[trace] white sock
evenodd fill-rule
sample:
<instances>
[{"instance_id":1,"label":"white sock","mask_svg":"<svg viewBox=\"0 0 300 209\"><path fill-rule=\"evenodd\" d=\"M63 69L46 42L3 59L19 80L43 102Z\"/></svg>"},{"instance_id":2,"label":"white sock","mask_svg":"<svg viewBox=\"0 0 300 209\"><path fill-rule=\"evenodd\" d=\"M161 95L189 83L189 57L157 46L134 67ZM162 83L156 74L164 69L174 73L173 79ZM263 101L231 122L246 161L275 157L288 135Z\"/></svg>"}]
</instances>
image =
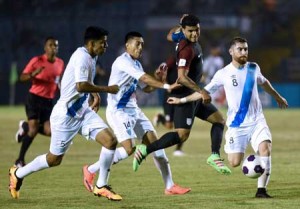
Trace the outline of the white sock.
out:
<instances>
[{"instance_id":1,"label":"white sock","mask_svg":"<svg viewBox=\"0 0 300 209\"><path fill-rule=\"evenodd\" d=\"M23 178L28 175L34 172L42 170L46 168L49 168L49 166L46 159L46 154L36 157L33 161L32 161L23 167L18 168L16 172L16 176L19 178Z\"/></svg>"},{"instance_id":2,"label":"white sock","mask_svg":"<svg viewBox=\"0 0 300 209\"><path fill-rule=\"evenodd\" d=\"M100 164L99 159L98 161L93 164L92 164L88 166L88 170L90 173L94 173L99 172L100 166Z\"/></svg>"},{"instance_id":3,"label":"white sock","mask_svg":"<svg viewBox=\"0 0 300 209\"><path fill-rule=\"evenodd\" d=\"M113 163L115 164L122 160L126 159L128 156L128 154L124 148L125 147L120 147L116 149L114 156Z\"/></svg>"},{"instance_id":4,"label":"white sock","mask_svg":"<svg viewBox=\"0 0 300 209\"><path fill-rule=\"evenodd\" d=\"M102 149L100 153L99 161L100 169L98 179L96 185L99 188L108 184L108 181L110 169L113 161L115 150L110 150L104 147L102 147Z\"/></svg>"},{"instance_id":5,"label":"white sock","mask_svg":"<svg viewBox=\"0 0 300 209\"><path fill-rule=\"evenodd\" d=\"M168 159L166 155L164 150L158 150L154 152L153 155L154 162L156 166L160 172L162 176L165 186L166 189L170 189L174 184L172 177L172 174L171 169L169 164Z\"/></svg>"},{"instance_id":6,"label":"white sock","mask_svg":"<svg viewBox=\"0 0 300 209\"><path fill-rule=\"evenodd\" d=\"M268 184L270 178L271 172L271 156L267 157L262 156L260 157L263 168L264 166L265 168L265 172L258 178L258 182L257 184L258 188L266 188L266 187Z\"/></svg>"},{"instance_id":7,"label":"white sock","mask_svg":"<svg viewBox=\"0 0 300 209\"><path fill-rule=\"evenodd\" d=\"M115 152L113 162L113 164L115 164L122 160L126 159L128 156L127 152L126 151L123 147L120 147L115 150ZM95 163L88 166L88 171L91 173L95 173L99 171L100 167L100 162L98 161L96 162Z\"/></svg>"}]
</instances>

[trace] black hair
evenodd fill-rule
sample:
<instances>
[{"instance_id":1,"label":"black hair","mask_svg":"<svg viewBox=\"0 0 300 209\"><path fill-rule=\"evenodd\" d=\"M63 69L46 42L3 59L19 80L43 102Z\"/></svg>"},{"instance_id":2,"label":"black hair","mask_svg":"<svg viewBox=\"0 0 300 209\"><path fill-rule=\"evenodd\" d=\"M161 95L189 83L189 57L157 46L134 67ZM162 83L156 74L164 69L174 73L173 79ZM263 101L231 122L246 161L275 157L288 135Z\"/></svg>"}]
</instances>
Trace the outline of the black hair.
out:
<instances>
[{"instance_id":1,"label":"black hair","mask_svg":"<svg viewBox=\"0 0 300 209\"><path fill-rule=\"evenodd\" d=\"M46 41L53 40L57 41L57 39L53 36L49 36L45 38L44 43L45 44L48 42Z\"/></svg>"},{"instance_id":2,"label":"black hair","mask_svg":"<svg viewBox=\"0 0 300 209\"><path fill-rule=\"evenodd\" d=\"M229 48L237 43L247 43L247 40L245 38L239 37L234 37L230 42Z\"/></svg>"},{"instance_id":3,"label":"black hair","mask_svg":"<svg viewBox=\"0 0 300 209\"><path fill-rule=\"evenodd\" d=\"M102 38L103 37L108 35L108 31L100 27L91 26L87 28L86 28L84 36L84 41L85 45L89 40L98 40Z\"/></svg>"},{"instance_id":4,"label":"black hair","mask_svg":"<svg viewBox=\"0 0 300 209\"><path fill-rule=\"evenodd\" d=\"M197 24L200 24L200 21L198 17L194 15L190 14L186 16L182 19L181 25L184 29L187 26L197 26Z\"/></svg>"},{"instance_id":5,"label":"black hair","mask_svg":"<svg viewBox=\"0 0 300 209\"><path fill-rule=\"evenodd\" d=\"M130 31L132 32L128 32L125 37L125 45L127 43L129 39L131 39L135 37L143 37L141 33L134 31Z\"/></svg>"}]
</instances>

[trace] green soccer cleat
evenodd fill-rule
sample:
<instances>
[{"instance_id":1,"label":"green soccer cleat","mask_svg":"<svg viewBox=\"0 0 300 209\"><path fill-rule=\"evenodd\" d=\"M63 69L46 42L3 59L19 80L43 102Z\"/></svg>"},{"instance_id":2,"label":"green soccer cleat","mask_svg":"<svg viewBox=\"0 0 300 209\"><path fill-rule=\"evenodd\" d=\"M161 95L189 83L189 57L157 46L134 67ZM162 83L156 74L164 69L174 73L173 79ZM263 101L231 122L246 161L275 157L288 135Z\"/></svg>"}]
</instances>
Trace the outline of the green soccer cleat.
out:
<instances>
[{"instance_id":1,"label":"green soccer cleat","mask_svg":"<svg viewBox=\"0 0 300 209\"><path fill-rule=\"evenodd\" d=\"M207 162L207 164L211 165L212 167L220 173L222 174L229 175L231 174L231 170L225 165L224 164L223 159L221 159L219 154L212 154L208 157Z\"/></svg>"},{"instance_id":2,"label":"green soccer cleat","mask_svg":"<svg viewBox=\"0 0 300 209\"><path fill-rule=\"evenodd\" d=\"M142 145L137 145L135 150L133 162L133 170L136 171L137 171L142 161L146 158L147 154L147 147L145 145L141 144Z\"/></svg>"}]
</instances>

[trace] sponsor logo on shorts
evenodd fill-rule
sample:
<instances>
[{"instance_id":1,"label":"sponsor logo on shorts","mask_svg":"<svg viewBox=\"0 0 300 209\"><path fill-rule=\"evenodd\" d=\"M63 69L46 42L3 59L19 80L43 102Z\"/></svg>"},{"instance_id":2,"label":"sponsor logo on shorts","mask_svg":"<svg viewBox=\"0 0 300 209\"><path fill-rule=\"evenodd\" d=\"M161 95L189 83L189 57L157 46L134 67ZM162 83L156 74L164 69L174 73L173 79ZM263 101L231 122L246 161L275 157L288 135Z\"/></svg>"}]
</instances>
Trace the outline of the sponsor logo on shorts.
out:
<instances>
[{"instance_id":1,"label":"sponsor logo on shorts","mask_svg":"<svg viewBox=\"0 0 300 209\"><path fill-rule=\"evenodd\" d=\"M187 118L186 123L188 124L186 125L191 125L192 123L192 119L191 118Z\"/></svg>"}]
</instances>

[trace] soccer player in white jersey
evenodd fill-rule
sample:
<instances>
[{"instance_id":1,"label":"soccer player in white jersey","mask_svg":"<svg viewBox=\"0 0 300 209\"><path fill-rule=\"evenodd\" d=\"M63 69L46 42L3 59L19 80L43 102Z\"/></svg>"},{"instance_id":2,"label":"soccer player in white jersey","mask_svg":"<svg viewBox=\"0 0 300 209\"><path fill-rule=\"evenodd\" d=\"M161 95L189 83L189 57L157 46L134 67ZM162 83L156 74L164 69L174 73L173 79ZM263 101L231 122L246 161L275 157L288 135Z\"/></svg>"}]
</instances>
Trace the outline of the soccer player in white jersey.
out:
<instances>
[{"instance_id":1,"label":"soccer player in white jersey","mask_svg":"<svg viewBox=\"0 0 300 209\"><path fill-rule=\"evenodd\" d=\"M22 168L18 168L14 166L9 169L10 181L9 190L13 198L19 198L19 192L23 178L34 172L42 170L50 167L59 166L73 139L77 133L88 139L94 140L103 145L99 158L99 162L100 169L98 181L93 191L94 195L106 197L111 200L122 200L121 196L112 191L111 187L108 186L108 181L109 171L112 164L115 151L117 145L117 141L115 137L110 131L107 126L97 113L100 102L100 97L98 92L102 92L117 93L119 89L118 85L106 86L98 86L93 84L93 80L95 75L97 56L105 53L107 46L107 39L108 33L105 29L91 26L86 29L84 37L84 46L78 48L72 55L67 66L62 79L60 97L51 114L50 121L52 134L51 138L50 149L48 153L37 157L32 161ZM90 93L94 97L89 107L89 101Z\"/></svg>"},{"instance_id":2,"label":"soccer player in white jersey","mask_svg":"<svg viewBox=\"0 0 300 209\"><path fill-rule=\"evenodd\" d=\"M135 92L138 86L145 92L150 92L158 88L170 89L178 85L171 86L163 83L144 72L142 65L138 60L141 56L144 44L143 36L138 32L133 31L126 34L125 39L125 52L116 59L113 64L109 81L109 85L118 84L120 87L120 91L116 94L108 94L106 116L108 123L113 130L116 136L118 141L122 146L116 149L114 160L114 164L124 159L125 159L133 153L135 149L134 139L136 138L147 144L151 143L157 139L156 133L151 122L140 109L137 104ZM165 195L179 195L184 194L190 191L190 188L183 188L173 182L170 166L164 150L159 150L153 153L153 157L154 161L163 178L165 185ZM99 169L99 162L97 162L92 165L83 167L84 178L83 182L87 190L91 192L93 185L93 181L95 174Z\"/></svg>"},{"instance_id":3,"label":"soccer player in white jersey","mask_svg":"<svg viewBox=\"0 0 300 209\"><path fill-rule=\"evenodd\" d=\"M260 155L262 163L265 167L265 171L262 176L258 178L257 190L255 197L260 198L270 198L271 196L267 193L266 189L271 173L271 149L272 139L270 131L265 119L258 93L257 84L259 85L276 100L280 108L287 108L289 103L274 89L269 81L263 76L257 63L248 62L248 44L246 39L240 37L236 37L231 40L229 52L232 57L232 62L216 73L211 81L205 88L208 92L213 93L220 87L223 86L225 91L228 104L227 119L226 124L228 128L225 136L226 142L224 149L228 155L228 159L231 166L235 167L239 166L243 159L248 144L250 143L254 151ZM169 97L168 103L176 104L194 101L202 98L201 94L196 92L186 97L182 98Z\"/></svg>"}]
</instances>

